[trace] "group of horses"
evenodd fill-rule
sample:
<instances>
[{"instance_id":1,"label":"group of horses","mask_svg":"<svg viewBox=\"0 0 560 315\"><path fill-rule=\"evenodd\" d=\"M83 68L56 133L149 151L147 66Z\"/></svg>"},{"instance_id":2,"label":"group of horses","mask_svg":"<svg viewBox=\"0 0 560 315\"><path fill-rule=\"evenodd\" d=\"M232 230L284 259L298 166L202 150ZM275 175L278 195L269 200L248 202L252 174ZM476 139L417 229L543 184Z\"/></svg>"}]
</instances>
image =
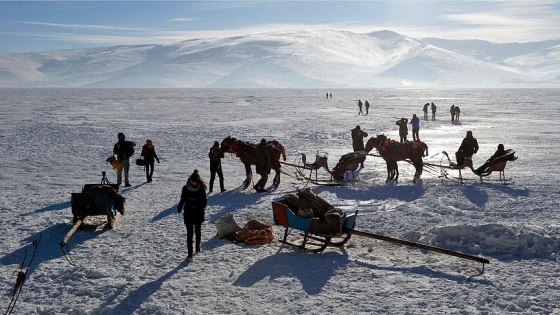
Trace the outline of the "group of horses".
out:
<instances>
[{"instance_id":1,"label":"group of horses","mask_svg":"<svg viewBox=\"0 0 560 315\"><path fill-rule=\"evenodd\" d=\"M365 152L367 154L375 148L387 164L387 182L398 180L399 175L397 161L410 161L414 166L416 170L414 175L413 182L417 182L421 175L423 170L423 157L428 156L428 147L424 142L417 140L410 142L402 143L389 139L384 135L378 135L375 137L371 137L367 142L365 146ZM252 180L252 172L251 165L256 165L256 145L249 142L244 141L228 136L221 141L220 148L222 152L234 154L244 164L246 172L246 177L242 187L247 188L250 184ZM280 180L281 158L286 162L286 149L276 140L267 141L267 154L271 163L271 169L275 171L275 175L273 179L273 187L278 187ZM342 158L331 173L336 180L342 180L342 174L349 170L346 166L347 162ZM352 166L356 166L364 160L352 161ZM363 159L365 159L365 154L363 154Z\"/></svg>"}]
</instances>

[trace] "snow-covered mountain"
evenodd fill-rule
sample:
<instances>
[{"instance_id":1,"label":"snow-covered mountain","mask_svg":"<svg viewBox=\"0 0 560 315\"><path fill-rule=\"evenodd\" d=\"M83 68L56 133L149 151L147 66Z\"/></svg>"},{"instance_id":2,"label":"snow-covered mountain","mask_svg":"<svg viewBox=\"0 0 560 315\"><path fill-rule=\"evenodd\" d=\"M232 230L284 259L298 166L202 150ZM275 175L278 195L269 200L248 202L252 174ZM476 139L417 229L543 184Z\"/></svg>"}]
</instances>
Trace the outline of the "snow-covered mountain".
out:
<instances>
[{"instance_id":1,"label":"snow-covered mountain","mask_svg":"<svg viewBox=\"0 0 560 315\"><path fill-rule=\"evenodd\" d=\"M215 87L269 87L278 88L348 87L455 86L465 87L494 86L560 86L560 40L528 43L495 44L479 40L455 41L430 38L416 40L391 31L383 31L361 34L343 31L283 31L222 38L200 38L171 44L122 46L88 49L55 51L21 54L0 54L0 87Z\"/></svg>"}]
</instances>

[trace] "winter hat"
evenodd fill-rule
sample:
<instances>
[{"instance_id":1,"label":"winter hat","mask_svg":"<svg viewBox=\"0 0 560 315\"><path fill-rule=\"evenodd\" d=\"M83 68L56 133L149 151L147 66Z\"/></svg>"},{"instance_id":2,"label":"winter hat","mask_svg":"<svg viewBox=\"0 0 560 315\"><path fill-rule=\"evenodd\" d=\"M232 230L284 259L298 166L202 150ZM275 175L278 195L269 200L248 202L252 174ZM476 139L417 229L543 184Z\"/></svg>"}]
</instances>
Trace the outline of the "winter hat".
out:
<instances>
[{"instance_id":1,"label":"winter hat","mask_svg":"<svg viewBox=\"0 0 560 315\"><path fill-rule=\"evenodd\" d=\"M264 138L260 140L262 141L260 143L264 145L268 144L267 143L265 139Z\"/></svg>"},{"instance_id":2,"label":"winter hat","mask_svg":"<svg viewBox=\"0 0 560 315\"><path fill-rule=\"evenodd\" d=\"M146 144L150 145L154 144L153 143L152 139L147 139L146 142Z\"/></svg>"},{"instance_id":3,"label":"winter hat","mask_svg":"<svg viewBox=\"0 0 560 315\"><path fill-rule=\"evenodd\" d=\"M200 177L199 172L196 168L191 175L189 177L188 181L197 182L195 183L200 183L201 181Z\"/></svg>"},{"instance_id":4,"label":"winter hat","mask_svg":"<svg viewBox=\"0 0 560 315\"><path fill-rule=\"evenodd\" d=\"M121 140L121 139L124 140L125 139L125 135L121 132L119 133L118 134L118 139Z\"/></svg>"}]
</instances>

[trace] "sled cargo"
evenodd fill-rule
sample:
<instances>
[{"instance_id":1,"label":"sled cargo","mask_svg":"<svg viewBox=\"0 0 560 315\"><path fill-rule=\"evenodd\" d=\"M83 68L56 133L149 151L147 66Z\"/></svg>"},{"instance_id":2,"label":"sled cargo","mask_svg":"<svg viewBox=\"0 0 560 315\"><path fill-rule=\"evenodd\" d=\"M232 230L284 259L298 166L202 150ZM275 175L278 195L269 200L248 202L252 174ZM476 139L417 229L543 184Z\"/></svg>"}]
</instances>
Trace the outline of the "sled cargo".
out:
<instances>
[{"instance_id":1,"label":"sled cargo","mask_svg":"<svg viewBox=\"0 0 560 315\"><path fill-rule=\"evenodd\" d=\"M119 184L87 184L83 186L81 193L71 193L71 206L74 223L75 223L79 220L84 220L86 217L103 215L107 217L108 224L113 228L117 223L119 215L117 202L115 199L116 194L121 194L121 188Z\"/></svg>"}]
</instances>

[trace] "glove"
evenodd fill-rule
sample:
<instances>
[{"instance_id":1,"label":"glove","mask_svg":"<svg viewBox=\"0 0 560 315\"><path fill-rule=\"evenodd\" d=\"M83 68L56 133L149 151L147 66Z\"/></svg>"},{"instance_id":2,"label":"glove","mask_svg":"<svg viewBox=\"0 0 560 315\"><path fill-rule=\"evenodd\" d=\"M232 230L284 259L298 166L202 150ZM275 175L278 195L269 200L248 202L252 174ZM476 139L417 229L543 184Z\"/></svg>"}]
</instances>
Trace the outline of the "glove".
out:
<instances>
[{"instance_id":1,"label":"glove","mask_svg":"<svg viewBox=\"0 0 560 315\"><path fill-rule=\"evenodd\" d=\"M177 213L181 213L182 212L181 208L178 207L177 209Z\"/></svg>"}]
</instances>

